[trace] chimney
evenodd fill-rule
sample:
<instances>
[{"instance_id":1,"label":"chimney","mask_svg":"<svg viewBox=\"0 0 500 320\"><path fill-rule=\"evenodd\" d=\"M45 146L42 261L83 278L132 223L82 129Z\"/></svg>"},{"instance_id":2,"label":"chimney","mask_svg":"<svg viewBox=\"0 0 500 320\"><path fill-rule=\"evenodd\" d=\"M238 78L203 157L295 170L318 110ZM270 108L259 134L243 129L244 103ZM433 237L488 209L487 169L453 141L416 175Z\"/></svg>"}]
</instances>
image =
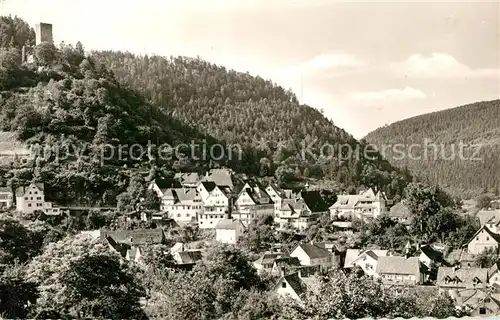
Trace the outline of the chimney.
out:
<instances>
[{"instance_id":1,"label":"chimney","mask_svg":"<svg viewBox=\"0 0 500 320\"><path fill-rule=\"evenodd\" d=\"M38 45L43 42L46 42L53 43L52 26L52 24L44 23L40 23L35 25L36 41L36 45Z\"/></svg>"}]
</instances>

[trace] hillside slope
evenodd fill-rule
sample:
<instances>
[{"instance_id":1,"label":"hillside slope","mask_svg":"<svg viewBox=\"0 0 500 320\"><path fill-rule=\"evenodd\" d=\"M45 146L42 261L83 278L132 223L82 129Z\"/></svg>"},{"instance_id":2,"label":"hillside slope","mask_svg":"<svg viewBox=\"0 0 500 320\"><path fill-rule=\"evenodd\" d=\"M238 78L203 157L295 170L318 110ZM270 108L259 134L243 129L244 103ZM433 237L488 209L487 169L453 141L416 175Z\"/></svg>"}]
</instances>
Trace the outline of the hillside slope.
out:
<instances>
[{"instance_id":1,"label":"hillside slope","mask_svg":"<svg viewBox=\"0 0 500 320\"><path fill-rule=\"evenodd\" d=\"M346 151L347 147L364 149L350 134L337 127L317 110L306 105L300 105L293 93L269 81L212 64L203 60L183 57L137 56L130 53L105 51L91 53L95 59L110 68L121 82L146 95L150 101L184 124L194 126L204 133L231 144L240 144L247 152L243 163L248 173L264 176L275 174L281 182L288 182L302 178L317 178L337 181L339 188L350 188L365 185L382 187L391 195L400 194L408 177L398 172L387 162L377 157L372 161ZM305 152L309 145L311 153Z\"/></svg>"},{"instance_id":2,"label":"hillside slope","mask_svg":"<svg viewBox=\"0 0 500 320\"><path fill-rule=\"evenodd\" d=\"M494 100L475 103L437 112L427 114L400 121L378 129L368 134L365 139L370 143L377 145L380 151L383 145L389 146L397 144L416 144L420 146L412 149L413 158L400 156L388 147L386 155L390 162L397 167L406 167L415 175L425 177L431 181L440 184L449 192L457 196L470 197L487 192L499 193L500 179L500 100ZM465 144L463 156L460 155L460 143ZM424 151L427 138L428 150L426 157ZM431 144L438 146L436 154Z\"/></svg>"},{"instance_id":3,"label":"hillside slope","mask_svg":"<svg viewBox=\"0 0 500 320\"><path fill-rule=\"evenodd\" d=\"M192 141L207 141L208 147L216 142L212 137L200 133L194 128L182 124L146 101L143 96L121 85L107 68L98 64L92 58L84 56L83 46L62 45L58 48L48 43L39 44L33 49L34 63L21 63L20 41L14 41L19 35L14 34L0 42L0 131L12 133L0 135L6 147L12 149L17 139L30 147L36 157L28 161L18 161L1 168L0 182L10 184L13 188L33 180L44 182L47 186L48 197L62 204L75 201L79 203L115 203L117 195L127 187L130 169L147 170L197 169L204 166L208 167L208 161L200 157L200 150L193 150L187 145ZM150 140L154 144L161 145L166 143L171 146L186 145L178 149L182 153L194 153L198 159L182 160L180 154L159 158L160 152L154 148L147 153ZM22 19L0 18L0 29L18 30L30 37L34 35ZM224 165L225 157L219 161Z\"/></svg>"}]
</instances>

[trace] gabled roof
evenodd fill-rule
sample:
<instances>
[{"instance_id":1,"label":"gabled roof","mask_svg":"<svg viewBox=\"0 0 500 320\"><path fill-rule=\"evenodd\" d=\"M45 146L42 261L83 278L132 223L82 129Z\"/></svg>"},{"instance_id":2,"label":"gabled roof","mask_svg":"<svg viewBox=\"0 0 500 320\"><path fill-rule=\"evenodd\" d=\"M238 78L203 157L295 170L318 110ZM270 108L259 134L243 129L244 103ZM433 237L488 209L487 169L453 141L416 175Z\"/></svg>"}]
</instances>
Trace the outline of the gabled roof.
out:
<instances>
[{"instance_id":1,"label":"gabled roof","mask_svg":"<svg viewBox=\"0 0 500 320\"><path fill-rule=\"evenodd\" d=\"M160 190L169 188L173 187L172 184L173 183L171 180L161 177L154 179L154 183L157 185Z\"/></svg>"},{"instance_id":2,"label":"gabled roof","mask_svg":"<svg viewBox=\"0 0 500 320\"><path fill-rule=\"evenodd\" d=\"M325 249L316 245L307 243L301 243L296 246L292 252L292 253L299 248L301 248L306 254L309 258L314 259L330 257L332 256L332 253Z\"/></svg>"},{"instance_id":3,"label":"gabled roof","mask_svg":"<svg viewBox=\"0 0 500 320\"><path fill-rule=\"evenodd\" d=\"M202 180L203 181L211 181L215 183L216 185L221 186L226 186L231 188L235 187L234 186L232 179L232 173L227 169L211 169Z\"/></svg>"},{"instance_id":4,"label":"gabled roof","mask_svg":"<svg viewBox=\"0 0 500 320\"><path fill-rule=\"evenodd\" d=\"M247 181L247 182L244 187L240 192L238 196L238 198L245 192L247 193L252 200L256 205L267 204L274 204L273 200L271 198L267 192L266 193L265 188L256 181Z\"/></svg>"},{"instance_id":5,"label":"gabled roof","mask_svg":"<svg viewBox=\"0 0 500 320\"><path fill-rule=\"evenodd\" d=\"M344 264L344 268L346 268L353 267L355 262L365 255L366 255L377 261L378 261L379 257L383 256L387 256L388 252L388 250L380 250L370 249L363 251L353 251L352 249L348 249L346 253L345 263ZM348 258L347 256L347 252L349 252L350 256ZM353 256L357 253L358 253L358 255L354 257Z\"/></svg>"},{"instance_id":6,"label":"gabled roof","mask_svg":"<svg viewBox=\"0 0 500 320\"><path fill-rule=\"evenodd\" d=\"M274 260L274 266L281 268L282 267L299 267L301 266L300 261L297 257L279 257Z\"/></svg>"},{"instance_id":7,"label":"gabled roof","mask_svg":"<svg viewBox=\"0 0 500 320\"><path fill-rule=\"evenodd\" d=\"M30 185L26 186L19 187L17 188L15 193L17 197L24 196L27 191L31 186L35 186L38 190L43 192L44 190L44 184L42 183L30 183Z\"/></svg>"},{"instance_id":8,"label":"gabled roof","mask_svg":"<svg viewBox=\"0 0 500 320\"><path fill-rule=\"evenodd\" d=\"M304 202L311 211L312 213L323 212L328 211L329 210L328 206L322 197L319 191L302 191L299 196Z\"/></svg>"},{"instance_id":9,"label":"gabled roof","mask_svg":"<svg viewBox=\"0 0 500 320\"><path fill-rule=\"evenodd\" d=\"M299 297L304 294L307 290L307 286L306 285L299 276L298 273L292 273L292 274L284 276L283 279L284 280L289 284L292 289Z\"/></svg>"},{"instance_id":10,"label":"gabled roof","mask_svg":"<svg viewBox=\"0 0 500 320\"><path fill-rule=\"evenodd\" d=\"M216 184L214 182L210 181L203 181L202 184L207 191L210 192L216 188Z\"/></svg>"},{"instance_id":11,"label":"gabled roof","mask_svg":"<svg viewBox=\"0 0 500 320\"><path fill-rule=\"evenodd\" d=\"M266 264L272 264L279 258L283 257L285 254L282 252L265 252L259 259L254 262L257 264L263 265Z\"/></svg>"},{"instance_id":12,"label":"gabled roof","mask_svg":"<svg viewBox=\"0 0 500 320\"><path fill-rule=\"evenodd\" d=\"M411 211L407 205L402 202L400 202L391 207L388 214L391 218L407 218L411 217Z\"/></svg>"},{"instance_id":13,"label":"gabled roof","mask_svg":"<svg viewBox=\"0 0 500 320\"><path fill-rule=\"evenodd\" d=\"M130 261L134 261L136 258L139 253L140 255L140 249L138 247L134 246L131 247L131 248L127 250L126 254L128 257Z\"/></svg>"},{"instance_id":14,"label":"gabled roof","mask_svg":"<svg viewBox=\"0 0 500 320\"><path fill-rule=\"evenodd\" d=\"M414 275L418 281L420 274L420 261L415 257L408 258L396 256L381 256L378 258L377 269L377 274L387 274L410 275Z\"/></svg>"},{"instance_id":15,"label":"gabled roof","mask_svg":"<svg viewBox=\"0 0 500 320\"><path fill-rule=\"evenodd\" d=\"M194 188L170 188L172 189L167 189L163 197L163 198L170 199L174 200L174 203L182 203L188 201L192 201L196 199L199 195L198 190Z\"/></svg>"},{"instance_id":16,"label":"gabled roof","mask_svg":"<svg viewBox=\"0 0 500 320\"><path fill-rule=\"evenodd\" d=\"M497 260L488 270L488 276L490 277L495 274L500 270L500 260Z\"/></svg>"},{"instance_id":17,"label":"gabled roof","mask_svg":"<svg viewBox=\"0 0 500 320\"><path fill-rule=\"evenodd\" d=\"M175 261L176 259L177 264L194 264L202 259L202 252L199 250L193 250L191 251L180 251L175 253L174 256Z\"/></svg>"},{"instance_id":18,"label":"gabled roof","mask_svg":"<svg viewBox=\"0 0 500 320\"><path fill-rule=\"evenodd\" d=\"M444 267L440 267L438 270L436 285L440 286L453 287L466 287L464 288L482 287L486 286L488 277L488 269L484 268L462 268ZM456 280L458 283L452 283L445 281L448 280Z\"/></svg>"},{"instance_id":19,"label":"gabled roof","mask_svg":"<svg viewBox=\"0 0 500 320\"><path fill-rule=\"evenodd\" d=\"M432 260L435 261L441 261L443 257L443 253L440 252L434 249L432 246L428 245L425 245L420 248L421 253L425 254L428 257Z\"/></svg>"},{"instance_id":20,"label":"gabled roof","mask_svg":"<svg viewBox=\"0 0 500 320\"><path fill-rule=\"evenodd\" d=\"M244 226L240 219L230 219L226 218L224 219L220 219L219 221L215 227L215 229L235 230L236 230L239 228L245 229L244 228Z\"/></svg>"},{"instance_id":21,"label":"gabled roof","mask_svg":"<svg viewBox=\"0 0 500 320\"><path fill-rule=\"evenodd\" d=\"M466 244L467 245L477 237L477 235L483 231L484 231L494 240L498 243L500 243L500 235L493 233L489 228L484 225L483 225Z\"/></svg>"}]
</instances>

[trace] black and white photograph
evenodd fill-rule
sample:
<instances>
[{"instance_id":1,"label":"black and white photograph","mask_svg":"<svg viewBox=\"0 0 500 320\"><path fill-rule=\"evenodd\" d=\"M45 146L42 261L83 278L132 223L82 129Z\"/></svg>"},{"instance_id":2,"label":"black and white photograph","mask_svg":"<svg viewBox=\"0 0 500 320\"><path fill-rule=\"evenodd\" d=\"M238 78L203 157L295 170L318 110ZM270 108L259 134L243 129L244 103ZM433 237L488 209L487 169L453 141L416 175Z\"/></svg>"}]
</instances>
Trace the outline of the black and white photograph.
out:
<instances>
[{"instance_id":1,"label":"black and white photograph","mask_svg":"<svg viewBox=\"0 0 500 320\"><path fill-rule=\"evenodd\" d=\"M0 0L0 319L275 320L500 319L500 0L433 1L258 0Z\"/></svg>"}]
</instances>

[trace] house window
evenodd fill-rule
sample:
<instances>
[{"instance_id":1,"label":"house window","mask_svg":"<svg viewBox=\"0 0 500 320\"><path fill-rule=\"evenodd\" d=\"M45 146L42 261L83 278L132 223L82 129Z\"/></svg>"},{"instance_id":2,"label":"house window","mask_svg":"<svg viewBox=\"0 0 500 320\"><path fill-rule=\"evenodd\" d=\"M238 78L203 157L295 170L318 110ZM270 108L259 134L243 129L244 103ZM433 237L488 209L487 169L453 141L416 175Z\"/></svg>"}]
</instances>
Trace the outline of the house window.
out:
<instances>
[{"instance_id":1,"label":"house window","mask_svg":"<svg viewBox=\"0 0 500 320\"><path fill-rule=\"evenodd\" d=\"M490 302L490 298L485 298L484 301L485 303L489 303Z\"/></svg>"},{"instance_id":2,"label":"house window","mask_svg":"<svg viewBox=\"0 0 500 320\"><path fill-rule=\"evenodd\" d=\"M41 197L37 197L37 200L41 200Z\"/></svg>"},{"instance_id":3,"label":"house window","mask_svg":"<svg viewBox=\"0 0 500 320\"><path fill-rule=\"evenodd\" d=\"M483 307L479 309L479 313L483 315L486 314L486 309Z\"/></svg>"},{"instance_id":4,"label":"house window","mask_svg":"<svg viewBox=\"0 0 500 320\"><path fill-rule=\"evenodd\" d=\"M286 282L282 282L282 288L286 288Z\"/></svg>"},{"instance_id":5,"label":"house window","mask_svg":"<svg viewBox=\"0 0 500 320\"><path fill-rule=\"evenodd\" d=\"M31 203L28 203L28 207L31 207Z\"/></svg>"},{"instance_id":6,"label":"house window","mask_svg":"<svg viewBox=\"0 0 500 320\"><path fill-rule=\"evenodd\" d=\"M28 200L28 197L23 198L26 200Z\"/></svg>"},{"instance_id":7,"label":"house window","mask_svg":"<svg viewBox=\"0 0 500 320\"><path fill-rule=\"evenodd\" d=\"M476 241L479 241L479 237L476 237Z\"/></svg>"}]
</instances>

